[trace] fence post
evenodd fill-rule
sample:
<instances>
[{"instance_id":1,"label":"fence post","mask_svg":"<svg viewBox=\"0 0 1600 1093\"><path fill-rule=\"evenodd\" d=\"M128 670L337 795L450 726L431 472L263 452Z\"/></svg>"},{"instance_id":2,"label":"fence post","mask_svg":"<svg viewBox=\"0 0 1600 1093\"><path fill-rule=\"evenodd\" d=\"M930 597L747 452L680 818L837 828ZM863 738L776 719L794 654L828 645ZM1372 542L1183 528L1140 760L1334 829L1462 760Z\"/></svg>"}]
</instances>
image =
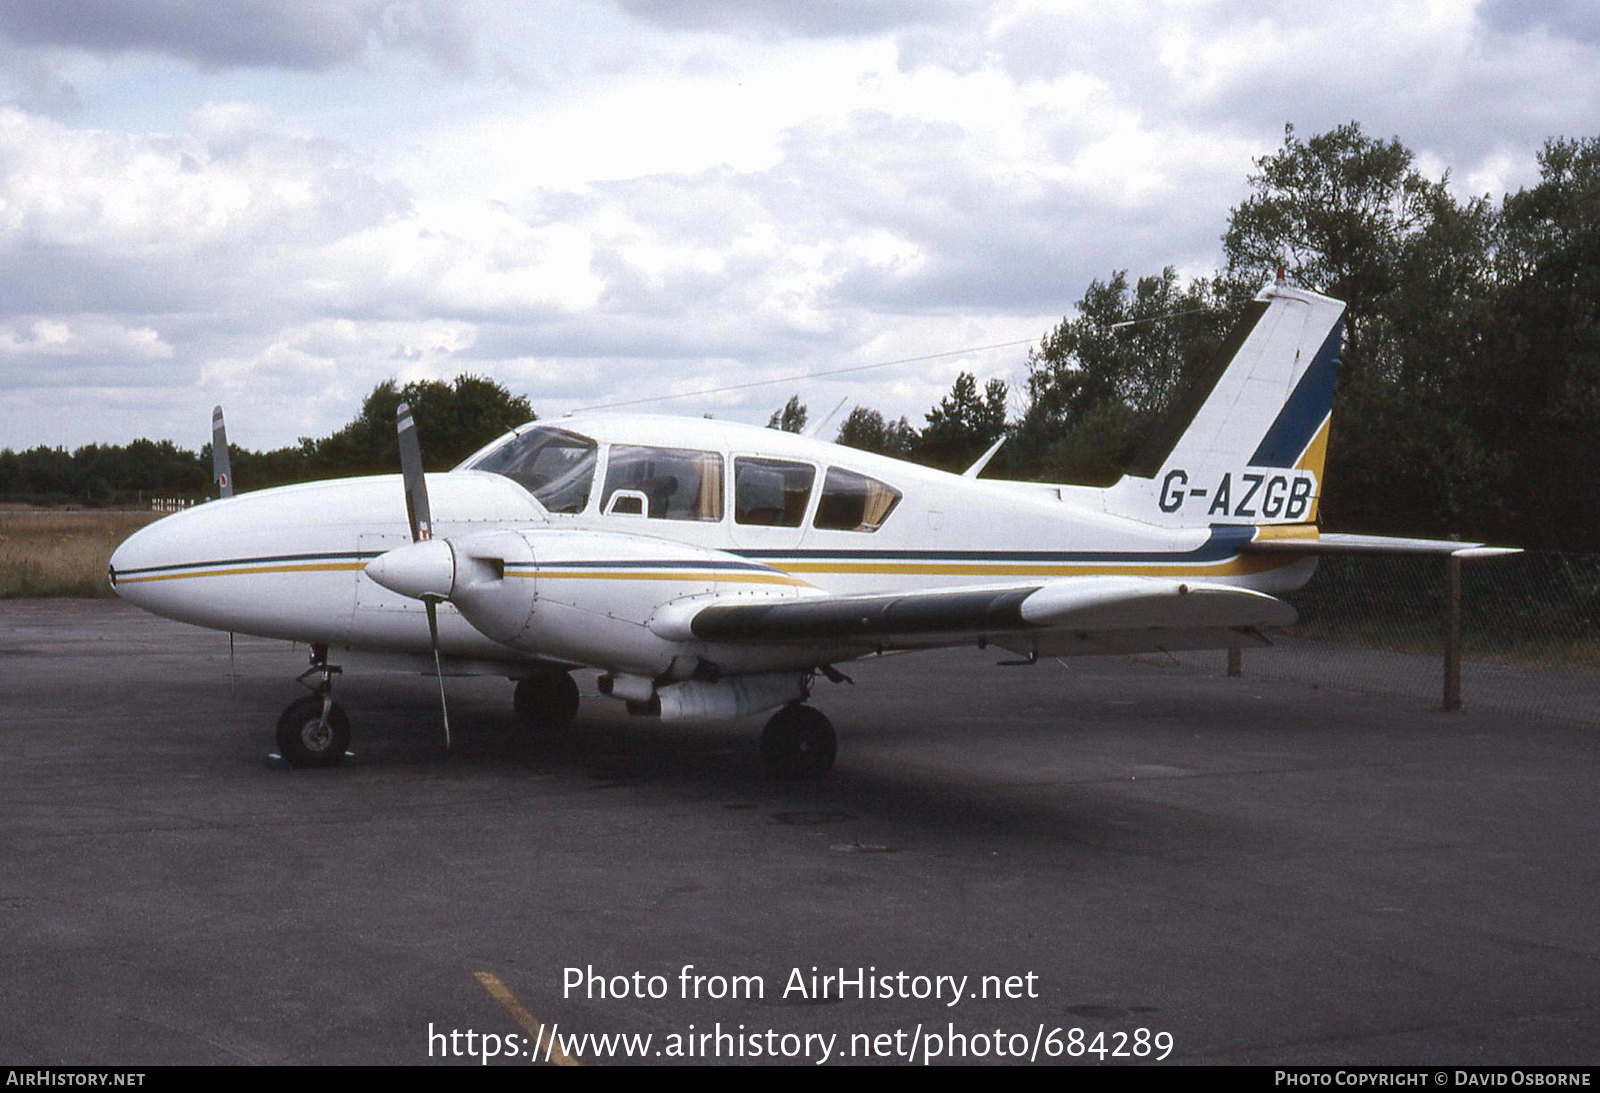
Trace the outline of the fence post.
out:
<instances>
[{"instance_id":1,"label":"fence post","mask_svg":"<svg viewBox=\"0 0 1600 1093\"><path fill-rule=\"evenodd\" d=\"M1444 677L1442 709L1447 712L1458 711L1461 707L1461 560L1453 554L1446 558L1449 589L1448 619L1444 655ZM1452 535L1451 539L1460 539L1459 535Z\"/></svg>"}]
</instances>

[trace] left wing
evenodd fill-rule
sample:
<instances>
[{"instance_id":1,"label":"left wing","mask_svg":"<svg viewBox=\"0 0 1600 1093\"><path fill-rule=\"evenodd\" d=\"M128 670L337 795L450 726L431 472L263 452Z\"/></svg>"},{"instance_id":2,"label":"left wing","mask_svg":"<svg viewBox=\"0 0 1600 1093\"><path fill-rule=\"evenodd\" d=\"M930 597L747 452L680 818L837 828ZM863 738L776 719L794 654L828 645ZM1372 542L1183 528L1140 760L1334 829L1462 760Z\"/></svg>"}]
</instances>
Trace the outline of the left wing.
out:
<instances>
[{"instance_id":1,"label":"left wing","mask_svg":"<svg viewBox=\"0 0 1600 1093\"><path fill-rule=\"evenodd\" d=\"M683 601L667 606L650 622L658 636L681 640L770 643L836 641L886 649L961 644L986 639L1006 647L1059 647L1063 651L1103 652L1265 643L1255 628L1289 624L1297 615L1291 606L1267 594L1232 586L1157 578L1084 576L1019 585L750 602Z\"/></svg>"}]
</instances>

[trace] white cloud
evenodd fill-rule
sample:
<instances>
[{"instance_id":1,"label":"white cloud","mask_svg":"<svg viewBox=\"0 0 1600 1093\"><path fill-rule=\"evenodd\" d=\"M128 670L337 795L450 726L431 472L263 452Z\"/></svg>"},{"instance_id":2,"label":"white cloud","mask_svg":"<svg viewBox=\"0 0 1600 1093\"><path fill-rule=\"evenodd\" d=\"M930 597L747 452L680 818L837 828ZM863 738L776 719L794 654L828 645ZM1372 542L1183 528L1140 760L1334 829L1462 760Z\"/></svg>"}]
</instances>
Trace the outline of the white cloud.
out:
<instances>
[{"instance_id":1,"label":"white cloud","mask_svg":"<svg viewBox=\"0 0 1600 1093\"><path fill-rule=\"evenodd\" d=\"M0 284L12 307L29 310L186 312L204 308L225 308L249 292L253 308L282 295L285 271L327 242L405 214L404 192L365 173L341 151L319 140L274 127L268 114L256 107L212 107L197 113L183 136L139 135L70 127L13 109L0 109Z\"/></svg>"},{"instance_id":2,"label":"white cloud","mask_svg":"<svg viewBox=\"0 0 1600 1093\"><path fill-rule=\"evenodd\" d=\"M118 358L138 362L171 359L173 351L156 330L149 327L130 327L108 320L85 317L70 321L42 318L26 324L0 324L0 361L9 358Z\"/></svg>"},{"instance_id":3,"label":"white cloud","mask_svg":"<svg viewBox=\"0 0 1600 1093\"><path fill-rule=\"evenodd\" d=\"M0 35L22 46L110 54L136 52L169 55L214 68L262 66L315 71L358 60L370 49L419 50L443 66L457 68L470 62L474 30L468 6L446 0L236 0L223 4L172 3L167 0L55 0L47 5L26 0L6 0L0 4Z\"/></svg>"},{"instance_id":4,"label":"white cloud","mask_svg":"<svg viewBox=\"0 0 1600 1093\"><path fill-rule=\"evenodd\" d=\"M1402 0L1245 9L1216 0L1106 5L1021 1L952 5L618 4L555 3L531 9L366 3L331 7L259 0L239 23L262 31L253 43L212 16L75 30L53 15L0 17L25 105L0 108L0 378L12 396L0 408L0 443L114 441L152 430L201 439L211 403L224 400L243 442L266 447L340 426L375 382L472 371L497 377L547 412L661 391L692 391L1042 335L1097 276L1213 268L1228 209L1244 196L1252 159L1278 146L1286 120L1305 136L1356 117L1373 136L1396 135L1464 193L1502 192L1534 177L1534 150L1551 134L1584 135L1600 112L1600 59L1590 24L1559 3L1518 18L1502 7ZM1025 352L1017 348L662 404L762 419L796 387L817 415L842 396L918 422L961 369L1020 379ZM137 126L109 98L140 97ZM438 64L408 64L420 49Z\"/></svg>"}]
</instances>

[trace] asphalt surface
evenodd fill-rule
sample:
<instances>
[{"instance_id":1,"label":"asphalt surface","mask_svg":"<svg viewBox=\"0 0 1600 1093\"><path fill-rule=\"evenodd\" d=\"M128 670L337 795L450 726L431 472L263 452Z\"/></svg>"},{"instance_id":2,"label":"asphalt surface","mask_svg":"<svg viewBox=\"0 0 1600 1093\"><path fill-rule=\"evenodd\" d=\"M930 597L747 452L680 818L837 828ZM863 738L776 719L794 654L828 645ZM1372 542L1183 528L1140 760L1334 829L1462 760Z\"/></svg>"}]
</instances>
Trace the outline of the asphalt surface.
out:
<instances>
[{"instance_id":1,"label":"asphalt surface","mask_svg":"<svg viewBox=\"0 0 1600 1093\"><path fill-rule=\"evenodd\" d=\"M840 730L839 766L821 784L773 784L759 774L758 722L666 729L593 698L567 736L530 743L516 735L505 680L450 680L456 750L445 755L431 678L349 672L336 689L354 724L354 760L336 771L288 771L268 760L277 713L295 696L305 650L241 638L231 668L226 636L165 622L113 602L0 602L0 927L0 1062L11 1064L466 1062L468 1048L524 1051L542 1027L587 1064L627 1062L622 1045L569 1044L571 1034L649 1034L641 1061L795 1051L795 1062L893 1061L895 1052L993 1063L997 1050L1065 1061L1137 1060L1170 1040L1169 1063L1595 1064L1600 1053L1600 850L1595 729L1480 709L1444 715L1413 699L1371 697L1117 657L997 669L993 653L939 653L853 665L856 687L821 684L816 699ZM812 995L811 971L866 981ZM708 998L735 978L754 998Z\"/></svg>"}]
</instances>

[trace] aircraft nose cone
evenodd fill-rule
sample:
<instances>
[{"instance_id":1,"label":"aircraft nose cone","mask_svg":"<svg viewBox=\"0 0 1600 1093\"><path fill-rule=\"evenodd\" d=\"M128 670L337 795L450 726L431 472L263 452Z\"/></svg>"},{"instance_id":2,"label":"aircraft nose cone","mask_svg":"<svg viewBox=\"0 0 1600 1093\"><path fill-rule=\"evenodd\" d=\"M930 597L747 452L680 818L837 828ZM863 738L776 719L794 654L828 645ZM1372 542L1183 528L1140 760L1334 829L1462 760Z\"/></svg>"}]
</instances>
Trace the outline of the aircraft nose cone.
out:
<instances>
[{"instance_id":1,"label":"aircraft nose cone","mask_svg":"<svg viewBox=\"0 0 1600 1093\"><path fill-rule=\"evenodd\" d=\"M406 545L381 554L365 566L366 575L385 588L398 594L416 599L431 598L447 599L453 592L455 580L455 552L445 540L427 540Z\"/></svg>"},{"instance_id":2,"label":"aircraft nose cone","mask_svg":"<svg viewBox=\"0 0 1600 1093\"><path fill-rule=\"evenodd\" d=\"M193 559L193 553L184 551L182 529L204 522L204 517L196 509L166 517L136 531L115 548L110 558L107 574L109 581L116 594L158 614L172 592L168 577L184 570L182 563Z\"/></svg>"},{"instance_id":3,"label":"aircraft nose cone","mask_svg":"<svg viewBox=\"0 0 1600 1093\"><path fill-rule=\"evenodd\" d=\"M108 581L113 589L120 595L123 590L117 586L117 575L119 571L124 572L130 568L129 561L131 554L126 540L113 550L109 560L107 572Z\"/></svg>"}]
</instances>

